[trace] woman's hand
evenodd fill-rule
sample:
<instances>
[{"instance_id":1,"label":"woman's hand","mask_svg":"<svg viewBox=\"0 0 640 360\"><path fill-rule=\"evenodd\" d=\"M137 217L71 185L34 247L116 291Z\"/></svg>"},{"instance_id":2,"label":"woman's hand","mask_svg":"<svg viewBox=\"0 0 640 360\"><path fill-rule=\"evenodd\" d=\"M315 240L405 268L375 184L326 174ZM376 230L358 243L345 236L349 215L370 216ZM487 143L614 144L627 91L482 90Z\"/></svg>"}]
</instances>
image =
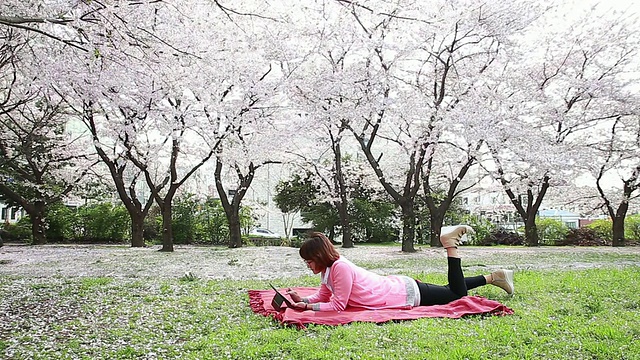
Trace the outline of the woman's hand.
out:
<instances>
[{"instance_id":1,"label":"woman's hand","mask_svg":"<svg viewBox=\"0 0 640 360\"><path fill-rule=\"evenodd\" d=\"M291 297L293 301L297 303L302 302L302 299L298 293L290 288L287 289L287 294Z\"/></svg>"}]
</instances>

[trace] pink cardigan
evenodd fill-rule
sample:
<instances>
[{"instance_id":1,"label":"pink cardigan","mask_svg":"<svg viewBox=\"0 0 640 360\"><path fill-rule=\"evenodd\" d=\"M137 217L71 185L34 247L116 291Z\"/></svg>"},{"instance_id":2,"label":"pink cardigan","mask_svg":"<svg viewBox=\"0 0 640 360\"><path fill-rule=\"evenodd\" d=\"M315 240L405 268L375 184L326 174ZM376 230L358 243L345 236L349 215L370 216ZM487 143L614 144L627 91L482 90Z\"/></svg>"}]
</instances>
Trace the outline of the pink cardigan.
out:
<instances>
[{"instance_id":1,"label":"pink cardigan","mask_svg":"<svg viewBox=\"0 0 640 360\"><path fill-rule=\"evenodd\" d=\"M321 288L314 294L302 300L313 305L312 309L318 311L343 311L347 306L371 309L403 308L408 309L419 303L419 294L417 284L414 279L404 276L383 276L369 271L357 266L341 256L333 265L324 270L321 274Z\"/></svg>"}]
</instances>

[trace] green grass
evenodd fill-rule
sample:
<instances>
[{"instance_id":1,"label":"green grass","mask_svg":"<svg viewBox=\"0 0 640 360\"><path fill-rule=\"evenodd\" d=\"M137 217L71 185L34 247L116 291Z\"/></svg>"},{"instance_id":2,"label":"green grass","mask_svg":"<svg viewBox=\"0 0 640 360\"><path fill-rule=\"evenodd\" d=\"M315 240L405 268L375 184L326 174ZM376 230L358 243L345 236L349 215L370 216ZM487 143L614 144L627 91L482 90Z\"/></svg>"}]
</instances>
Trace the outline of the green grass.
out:
<instances>
[{"instance_id":1,"label":"green grass","mask_svg":"<svg viewBox=\"0 0 640 360\"><path fill-rule=\"evenodd\" d=\"M177 273L175 279L159 281L149 278L36 278L9 276L0 279L0 358L17 359L131 359L149 358L170 359L417 359L640 359L640 297L637 293L640 277L639 260L622 255L589 253L570 261L580 263L609 261L611 265L588 269L519 270L516 274L516 295L509 297L497 287L485 286L472 293L503 302L516 312L510 316L474 316L461 319L425 319L381 324L359 323L338 327L310 326L305 330L283 327L271 319L254 314L248 306L247 289L266 289L269 285L263 281L217 281L202 279L184 281ZM274 281L275 286L318 285L317 276L305 276L297 279ZM445 282L444 273L407 273L429 282ZM549 265L556 265L556 255L537 261L549 261ZM620 260L635 261L636 265L618 266ZM402 261L398 260L392 265L402 267Z\"/></svg>"}]
</instances>

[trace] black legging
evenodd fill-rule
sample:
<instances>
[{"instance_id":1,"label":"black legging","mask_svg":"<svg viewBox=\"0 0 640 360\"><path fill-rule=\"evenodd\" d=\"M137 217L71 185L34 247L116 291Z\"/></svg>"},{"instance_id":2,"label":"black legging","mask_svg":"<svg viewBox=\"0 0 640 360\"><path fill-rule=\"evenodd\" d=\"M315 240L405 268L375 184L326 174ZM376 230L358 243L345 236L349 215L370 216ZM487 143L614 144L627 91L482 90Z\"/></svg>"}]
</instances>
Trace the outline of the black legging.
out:
<instances>
[{"instance_id":1,"label":"black legging","mask_svg":"<svg viewBox=\"0 0 640 360\"><path fill-rule=\"evenodd\" d=\"M445 286L423 283L416 279L419 288L421 300L420 303L421 306L446 304L467 295L469 290L481 286L486 285L486 279L483 275L465 278L462 271L460 258L448 257L448 278L449 284Z\"/></svg>"}]
</instances>

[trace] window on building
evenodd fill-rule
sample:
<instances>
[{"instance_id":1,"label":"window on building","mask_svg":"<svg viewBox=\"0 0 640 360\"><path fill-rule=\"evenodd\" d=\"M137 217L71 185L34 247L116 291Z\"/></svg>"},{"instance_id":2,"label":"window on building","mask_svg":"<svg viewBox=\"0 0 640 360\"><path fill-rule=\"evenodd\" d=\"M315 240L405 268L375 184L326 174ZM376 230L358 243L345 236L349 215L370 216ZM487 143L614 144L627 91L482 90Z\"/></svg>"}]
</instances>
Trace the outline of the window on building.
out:
<instances>
[{"instance_id":1,"label":"window on building","mask_svg":"<svg viewBox=\"0 0 640 360\"><path fill-rule=\"evenodd\" d=\"M7 208L3 207L1 210L1 219L3 220L7 219Z\"/></svg>"},{"instance_id":2,"label":"window on building","mask_svg":"<svg viewBox=\"0 0 640 360\"><path fill-rule=\"evenodd\" d=\"M576 223L574 222L565 222L565 226L566 224L567 228L572 229L576 229L578 228Z\"/></svg>"}]
</instances>

